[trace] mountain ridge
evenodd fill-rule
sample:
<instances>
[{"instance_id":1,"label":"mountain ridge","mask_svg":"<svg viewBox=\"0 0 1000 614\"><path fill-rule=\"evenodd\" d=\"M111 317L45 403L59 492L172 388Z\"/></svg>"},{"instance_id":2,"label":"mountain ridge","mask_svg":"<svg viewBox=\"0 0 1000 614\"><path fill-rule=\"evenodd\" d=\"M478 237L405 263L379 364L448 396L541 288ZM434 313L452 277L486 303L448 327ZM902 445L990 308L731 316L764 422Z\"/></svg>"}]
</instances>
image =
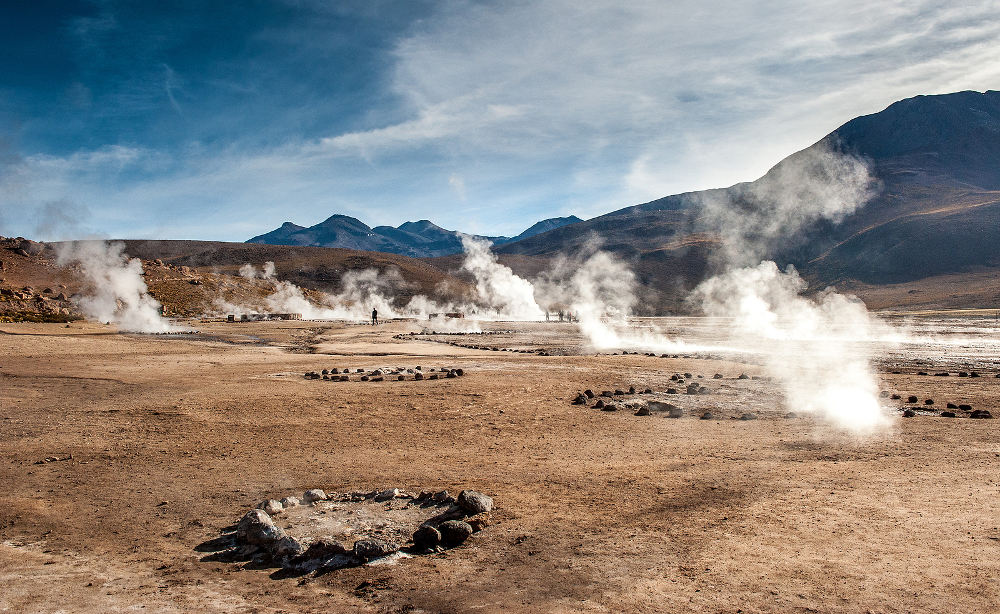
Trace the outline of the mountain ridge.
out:
<instances>
[{"instance_id":1,"label":"mountain ridge","mask_svg":"<svg viewBox=\"0 0 1000 614\"><path fill-rule=\"evenodd\" d=\"M445 229L426 219L405 222L396 227L384 226L369 227L356 218L341 214L334 214L314 226L305 227L286 221L278 229L250 238L246 243L299 246L331 247L383 252L421 258L445 256L462 252L462 233ZM498 245L519 240L566 225L583 221L575 216L542 219L515 237L469 235Z\"/></svg>"}]
</instances>

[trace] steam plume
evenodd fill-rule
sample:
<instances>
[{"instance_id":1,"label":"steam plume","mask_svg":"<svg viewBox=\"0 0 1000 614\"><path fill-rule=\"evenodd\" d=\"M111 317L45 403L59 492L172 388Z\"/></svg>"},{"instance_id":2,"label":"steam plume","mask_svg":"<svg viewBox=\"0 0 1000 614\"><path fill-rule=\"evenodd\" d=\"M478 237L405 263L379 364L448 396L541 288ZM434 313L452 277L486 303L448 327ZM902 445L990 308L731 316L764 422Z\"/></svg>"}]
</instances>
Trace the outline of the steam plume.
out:
<instances>
[{"instance_id":1,"label":"steam plume","mask_svg":"<svg viewBox=\"0 0 1000 614\"><path fill-rule=\"evenodd\" d=\"M771 260L762 260L762 256L797 239L806 228L820 220L838 221L859 208L870 197L871 181L863 161L820 145L790 157L758 182L735 190L731 199L717 198L704 200L702 221L718 233L723 243L726 271L703 282L691 295L709 316L723 316L729 338L736 344L763 351L769 371L780 381L789 408L818 414L834 425L857 432L871 431L889 422L878 400L878 384L871 362L869 334L876 323L860 301L827 290L812 298L802 295L807 286L792 266L783 271Z\"/></svg>"},{"instance_id":2,"label":"steam plume","mask_svg":"<svg viewBox=\"0 0 1000 614\"><path fill-rule=\"evenodd\" d=\"M148 289L142 277L142 267L140 259L129 259L124 253L124 244L118 242L110 243L102 241L81 241L57 244L58 263L62 266L77 264L90 285L89 293L76 301L84 314L93 319L117 324L120 330L131 332L156 333L169 332L176 329L161 314L161 304L148 294Z\"/></svg>"}]
</instances>

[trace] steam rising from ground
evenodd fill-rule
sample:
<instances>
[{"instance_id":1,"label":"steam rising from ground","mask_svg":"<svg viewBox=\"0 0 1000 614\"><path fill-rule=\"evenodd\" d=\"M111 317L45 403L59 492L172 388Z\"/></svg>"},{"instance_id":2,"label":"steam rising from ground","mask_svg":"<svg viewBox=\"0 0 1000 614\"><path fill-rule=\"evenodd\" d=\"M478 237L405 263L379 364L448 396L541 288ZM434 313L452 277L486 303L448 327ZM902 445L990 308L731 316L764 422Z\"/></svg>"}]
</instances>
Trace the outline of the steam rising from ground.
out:
<instances>
[{"instance_id":1,"label":"steam rising from ground","mask_svg":"<svg viewBox=\"0 0 1000 614\"><path fill-rule=\"evenodd\" d=\"M76 301L80 308L87 317L104 322L114 322L123 332L162 333L177 330L162 316L160 303L148 294L148 289L142 277L143 270L140 259L129 259L124 253L124 244L99 241L80 241L56 245L59 266L77 265L90 284L89 293Z\"/></svg>"},{"instance_id":2,"label":"steam rising from ground","mask_svg":"<svg viewBox=\"0 0 1000 614\"><path fill-rule=\"evenodd\" d=\"M509 267L500 264L490 250L491 244L487 241L463 235L462 240L465 256L462 268L474 276L477 295L480 301L500 315L513 320L537 320L543 318L545 313L535 300L534 289L530 282L514 274Z\"/></svg>"},{"instance_id":3,"label":"steam rising from ground","mask_svg":"<svg viewBox=\"0 0 1000 614\"><path fill-rule=\"evenodd\" d=\"M870 197L871 181L863 161L816 146L792 156L758 182L736 190L732 199L716 198L703 202L703 222L715 230L723 241L726 271L703 282L691 296L709 316L722 316L732 343L762 351L769 371L781 382L789 409L816 413L835 425L856 432L872 432L890 421L878 400L878 383L871 361L871 332L886 325L871 318L862 302L827 289L814 297L803 296L807 286L792 266L783 271L772 261L760 258L780 245L790 245L809 226L821 220L838 221L859 208Z\"/></svg>"}]
</instances>

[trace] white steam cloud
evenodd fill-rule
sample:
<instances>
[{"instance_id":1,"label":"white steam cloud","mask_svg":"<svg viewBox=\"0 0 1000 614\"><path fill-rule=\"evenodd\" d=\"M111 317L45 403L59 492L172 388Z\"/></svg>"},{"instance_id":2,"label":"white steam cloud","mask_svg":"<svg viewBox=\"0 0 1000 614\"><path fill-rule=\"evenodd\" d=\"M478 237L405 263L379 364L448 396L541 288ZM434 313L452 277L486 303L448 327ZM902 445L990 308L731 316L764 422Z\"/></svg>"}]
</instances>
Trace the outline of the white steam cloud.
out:
<instances>
[{"instance_id":1,"label":"white steam cloud","mask_svg":"<svg viewBox=\"0 0 1000 614\"><path fill-rule=\"evenodd\" d=\"M466 257L461 268L473 275L478 298L487 308L496 312L498 317L514 320L538 320L544 317L545 313L535 300L533 287L530 282L514 274L509 267L499 263L490 249L491 245L488 241L462 235L462 242Z\"/></svg>"},{"instance_id":2,"label":"white steam cloud","mask_svg":"<svg viewBox=\"0 0 1000 614\"><path fill-rule=\"evenodd\" d=\"M878 401L878 383L871 361L871 331L885 326L872 318L861 301L827 290L811 298L804 295L807 286L792 266L783 271L772 261L762 259L763 255L798 238L810 225L821 220L837 221L861 207L871 194L871 179L862 160L816 146L788 158L756 183L739 187L730 199L716 197L704 200L702 221L721 236L726 271L701 283L691 296L709 316L720 316L732 343L764 353L767 370L781 383L788 408L817 414L836 426L855 432L871 432L889 423L888 413Z\"/></svg>"},{"instance_id":3,"label":"white steam cloud","mask_svg":"<svg viewBox=\"0 0 1000 614\"><path fill-rule=\"evenodd\" d=\"M115 323L121 331L150 333L163 333L177 330L161 314L161 304L148 294L148 289L142 277L143 270L140 259L129 259L124 253L124 243L98 241L79 241L56 245L59 266L77 265L89 283L89 292L77 300L78 306L87 317L104 322Z\"/></svg>"}]
</instances>

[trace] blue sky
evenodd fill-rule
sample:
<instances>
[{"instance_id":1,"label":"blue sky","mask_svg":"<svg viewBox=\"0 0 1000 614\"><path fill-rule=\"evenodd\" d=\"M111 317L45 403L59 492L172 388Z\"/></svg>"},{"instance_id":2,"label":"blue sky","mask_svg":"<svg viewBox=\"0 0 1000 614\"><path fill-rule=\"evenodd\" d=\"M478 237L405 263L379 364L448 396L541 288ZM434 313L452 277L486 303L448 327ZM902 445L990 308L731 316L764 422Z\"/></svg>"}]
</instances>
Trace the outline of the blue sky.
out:
<instances>
[{"instance_id":1,"label":"blue sky","mask_svg":"<svg viewBox=\"0 0 1000 614\"><path fill-rule=\"evenodd\" d=\"M4 2L0 12L0 234L52 239L90 235L243 241L289 220L308 226L339 212L375 225L427 218L445 227L484 234L516 234L541 218L572 214L588 217L673 193L753 180L787 154L810 145L843 122L912 95L1000 88L1000 2L877 2L618 2L557 0L533 2L272 0L274 1Z\"/></svg>"}]
</instances>

